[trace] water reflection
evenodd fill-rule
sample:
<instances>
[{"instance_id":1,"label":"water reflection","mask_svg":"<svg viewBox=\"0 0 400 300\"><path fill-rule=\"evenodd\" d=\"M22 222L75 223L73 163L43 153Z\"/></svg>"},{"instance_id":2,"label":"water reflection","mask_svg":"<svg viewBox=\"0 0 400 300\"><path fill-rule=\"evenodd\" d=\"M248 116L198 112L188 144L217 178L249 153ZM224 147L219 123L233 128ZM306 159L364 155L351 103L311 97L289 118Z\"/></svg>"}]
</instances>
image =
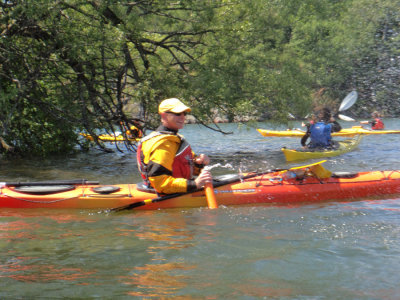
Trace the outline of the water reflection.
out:
<instances>
[{"instance_id":1,"label":"water reflection","mask_svg":"<svg viewBox=\"0 0 400 300\"><path fill-rule=\"evenodd\" d=\"M152 264L146 264L145 266L137 267L130 271L132 275L128 277L122 278L124 284L135 286L135 290L127 293L128 295L140 297L154 297L158 298L167 296L176 295L178 291L188 286L187 280L190 276L179 275L197 267L194 265L190 265L184 262L164 262L166 263Z\"/></svg>"},{"instance_id":2,"label":"water reflection","mask_svg":"<svg viewBox=\"0 0 400 300\"><path fill-rule=\"evenodd\" d=\"M23 282L45 283L51 281L80 281L96 273L94 271L91 272L85 271L81 268L75 268L61 267L57 264L49 265L37 264L31 263L37 260L37 257L29 257L19 256L8 260L5 264L0 264L0 277L5 278L5 277ZM7 255L12 254L12 252L4 254Z\"/></svg>"},{"instance_id":3,"label":"water reflection","mask_svg":"<svg viewBox=\"0 0 400 300\"><path fill-rule=\"evenodd\" d=\"M19 211L14 215L9 211L0 220L0 243L3 253L0 259L0 276L14 296L23 297L29 289L37 298L42 293L58 298L60 292L72 298L72 291L78 287L82 298L102 297L111 299L120 296L144 298L176 298L195 299L289 297L324 294L335 298L335 290L343 298L353 298L362 293L373 298L381 292L394 300L395 289L388 288L396 283L399 278L397 274L399 248L398 243L399 225L397 215L399 200L390 200L385 211L385 201L371 201L302 206L296 208L264 206L232 207L222 207L218 210L196 209L92 215L88 212L36 213L26 210L26 215ZM41 289L33 289L39 283L46 283ZM346 289L340 289L350 282ZM5 292L0 292L4 299Z\"/></svg>"},{"instance_id":4,"label":"water reflection","mask_svg":"<svg viewBox=\"0 0 400 300\"><path fill-rule=\"evenodd\" d=\"M32 234L30 231L26 231L26 229L31 228L36 228L36 229L40 226L37 224L32 224L28 223L23 220L14 221L8 222L1 222L1 218L0 220L0 244L6 243L10 243L14 241L18 241L20 239L30 239L35 238L36 235Z\"/></svg>"},{"instance_id":5,"label":"water reflection","mask_svg":"<svg viewBox=\"0 0 400 300\"><path fill-rule=\"evenodd\" d=\"M25 215L20 212L5 211L0 220L0 244L3 252L0 267L0 277L23 282L34 282L39 283L53 281L74 281L81 280L95 273L94 271L89 271L76 267L60 266L57 262L51 263L47 263L43 258L43 254L46 259L46 251L50 250L49 255L54 255L53 251L58 251L51 247L49 237L59 239L63 239L76 236L76 233L66 231L60 232L57 236L52 236L54 227L47 224L41 224L38 220L38 216L32 216L32 210ZM59 223L69 223L82 220L82 216L72 215L56 215L42 217L45 219ZM47 243L47 246L41 243Z\"/></svg>"},{"instance_id":6,"label":"water reflection","mask_svg":"<svg viewBox=\"0 0 400 300\"><path fill-rule=\"evenodd\" d=\"M149 255L147 260L138 262L138 264L125 270L130 275L118 276L119 280L125 285L134 288L127 292L128 295L138 297L167 297L176 294L176 292L187 287L187 276L181 275L186 271L197 268L196 264L188 264L183 258L179 257L179 252L183 249L193 247L194 239L194 235L192 231L188 229L188 225L186 221L187 217L179 212L173 213L173 217L159 214L159 218L153 219L149 213L143 212L140 216L140 221L124 218L124 221L118 229L118 235L126 237L134 237L143 242L142 245L146 245L145 252Z\"/></svg>"}]
</instances>

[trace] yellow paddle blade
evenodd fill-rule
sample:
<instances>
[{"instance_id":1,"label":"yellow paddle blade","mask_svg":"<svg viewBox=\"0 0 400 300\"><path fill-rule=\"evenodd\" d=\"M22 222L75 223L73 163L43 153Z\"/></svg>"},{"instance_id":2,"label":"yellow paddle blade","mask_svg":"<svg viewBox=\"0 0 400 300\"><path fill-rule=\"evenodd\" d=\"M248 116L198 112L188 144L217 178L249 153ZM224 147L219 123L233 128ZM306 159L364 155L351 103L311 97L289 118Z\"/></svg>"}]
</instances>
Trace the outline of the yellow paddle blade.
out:
<instances>
[{"instance_id":1,"label":"yellow paddle blade","mask_svg":"<svg viewBox=\"0 0 400 300\"><path fill-rule=\"evenodd\" d=\"M317 178L322 179L328 178L331 177L332 173L332 172L323 167L321 164L318 164L311 167L310 170Z\"/></svg>"},{"instance_id":2,"label":"yellow paddle blade","mask_svg":"<svg viewBox=\"0 0 400 300\"><path fill-rule=\"evenodd\" d=\"M295 173L297 173L296 170L300 170L298 171L304 170L307 172L306 170L308 170L315 176L320 179L328 178L331 177L332 173L332 172L322 166L322 163L326 162L328 160L323 160L318 162L306 165L295 167L288 169L291 171L295 171ZM286 172L287 171L283 171L282 173ZM303 174L304 176L304 171Z\"/></svg>"},{"instance_id":3,"label":"yellow paddle blade","mask_svg":"<svg viewBox=\"0 0 400 300\"><path fill-rule=\"evenodd\" d=\"M323 163L327 161L328 160L324 160L314 163L302 166L294 167L293 167L288 170L293 170L300 169L309 168L317 165L321 165Z\"/></svg>"}]
</instances>

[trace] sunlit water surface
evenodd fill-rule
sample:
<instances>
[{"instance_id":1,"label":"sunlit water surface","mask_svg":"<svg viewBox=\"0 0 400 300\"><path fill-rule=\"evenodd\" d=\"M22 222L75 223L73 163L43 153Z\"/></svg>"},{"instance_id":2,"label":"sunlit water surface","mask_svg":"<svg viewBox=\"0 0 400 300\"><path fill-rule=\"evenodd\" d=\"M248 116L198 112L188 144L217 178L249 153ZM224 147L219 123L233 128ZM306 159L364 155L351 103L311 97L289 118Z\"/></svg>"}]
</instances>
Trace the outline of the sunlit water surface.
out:
<instances>
[{"instance_id":1,"label":"sunlit water surface","mask_svg":"<svg viewBox=\"0 0 400 300\"><path fill-rule=\"evenodd\" d=\"M398 299L400 294L400 198L384 200L375 199L353 202L334 202L296 206L257 206L223 207L215 211L206 208L161 210L148 212L134 211L114 213L74 210L0 209L0 299L48 299L67 298L90 299L172 298L197 299ZM264 138L254 128L240 127L235 124L222 124L221 128L235 133L226 136L194 125L186 126L182 132L192 145L195 151L210 154L215 173L263 170L300 164L287 164L280 150L282 146L297 147L300 141L295 138ZM93 150L88 153L41 160L0 160L0 181L23 181L85 178L111 184L139 181L134 153L106 154ZM357 150L338 157L329 158L325 166L333 171L356 171L400 169L400 135L365 136ZM390 119L384 121L388 129L400 129L400 120ZM259 123L254 127L273 129L273 124ZM341 123L346 127L357 124Z\"/></svg>"}]
</instances>

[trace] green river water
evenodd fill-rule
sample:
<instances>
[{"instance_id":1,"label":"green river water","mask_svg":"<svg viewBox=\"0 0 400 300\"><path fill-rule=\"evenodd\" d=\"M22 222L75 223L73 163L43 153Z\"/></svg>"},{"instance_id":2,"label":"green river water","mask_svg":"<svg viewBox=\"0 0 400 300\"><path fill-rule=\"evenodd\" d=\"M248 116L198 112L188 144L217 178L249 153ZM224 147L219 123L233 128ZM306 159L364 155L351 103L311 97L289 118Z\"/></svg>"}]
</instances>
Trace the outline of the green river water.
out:
<instances>
[{"instance_id":1,"label":"green river water","mask_svg":"<svg viewBox=\"0 0 400 300\"><path fill-rule=\"evenodd\" d=\"M0 209L0 299L277 299L400 299L400 197L389 199L367 199L355 202L332 202L294 206L274 206L268 205L225 207L213 211L205 208L109 213L80 210ZM182 132L191 144L195 152L209 154L214 165L213 174L252 171L297 165L286 163L280 150L282 146L299 147L299 138L264 138L255 129L235 124L220 124L225 131L233 131L234 135L222 135L195 125L187 125ZM45 159L0 161L0 181L23 181L69 179L97 180L105 184L130 183L140 181L133 152L107 154L93 150L88 153ZM400 170L400 135L365 136L357 150L338 157L329 158L324 166L333 171ZM400 119L384 119L387 129L400 129ZM259 123L254 127L274 129L271 123ZM343 128L358 124L342 122Z\"/></svg>"}]
</instances>

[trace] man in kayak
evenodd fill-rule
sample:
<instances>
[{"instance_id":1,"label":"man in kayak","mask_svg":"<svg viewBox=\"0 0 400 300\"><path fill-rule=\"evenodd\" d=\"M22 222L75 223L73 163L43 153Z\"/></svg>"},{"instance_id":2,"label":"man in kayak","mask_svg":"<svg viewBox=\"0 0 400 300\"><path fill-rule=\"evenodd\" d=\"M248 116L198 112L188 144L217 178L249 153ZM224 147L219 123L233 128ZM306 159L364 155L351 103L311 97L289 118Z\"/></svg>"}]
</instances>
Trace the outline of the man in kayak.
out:
<instances>
[{"instance_id":1,"label":"man in kayak","mask_svg":"<svg viewBox=\"0 0 400 300\"><path fill-rule=\"evenodd\" d=\"M307 124L307 130L306 134L302 137L301 142L301 146L308 148L328 148L333 146L333 143L331 135L332 132L337 132L341 130L341 126L331 115L331 111L325 107L318 112L318 117L313 121ZM307 146L306 142L310 136L311 141Z\"/></svg>"},{"instance_id":2,"label":"man in kayak","mask_svg":"<svg viewBox=\"0 0 400 300\"><path fill-rule=\"evenodd\" d=\"M190 146L182 135L178 134L178 130L183 128L185 124L185 115L192 110L175 97L161 101L158 109L161 119L161 125L153 132L143 138L138 145L137 156L138 168L147 187L153 187L159 194L183 193L190 192L200 188L204 187L205 183L212 181L212 177L209 171L202 168L210 162L209 157L203 154L196 156L192 151ZM194 180L193 175L199 175Z\"/></svg>"},{"instance_id":3,"label":"man in kayak","mask_svg":"<svg viewBox=\"0 0 400 300\"><path fill-rule=\"evenodd\" d=\"M373 119L372 121L360 121L360 124L371 124L371 129L374 130L383 130L385 127L383 122L380 117L380 115L378 111L374 111L371 115Z\"/></svg>"}]
</instances>

